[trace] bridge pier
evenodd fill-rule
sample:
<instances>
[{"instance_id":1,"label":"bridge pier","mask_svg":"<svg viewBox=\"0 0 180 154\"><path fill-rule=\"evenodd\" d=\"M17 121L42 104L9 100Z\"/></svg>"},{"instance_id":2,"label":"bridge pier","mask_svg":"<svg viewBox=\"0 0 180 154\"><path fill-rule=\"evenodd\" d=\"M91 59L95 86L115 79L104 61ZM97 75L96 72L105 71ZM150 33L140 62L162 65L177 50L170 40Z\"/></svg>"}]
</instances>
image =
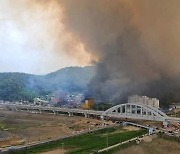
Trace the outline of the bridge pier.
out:
<instances>
[{"instance_id":1,"label":"bridge pier","mask_svg":"<svg viewBox=\"0 0 180 154\"><path fill-rule=\"evenodd\" d=\"M73 113L72 112L68 112L69 116L69 117L73 116Z\"/></svg>"},{"instance_id":2,"label":"bridge pier","mask_svg":"<svg viewBox=\"0 0 180 154\"><path fill-rule=\"evenodd\" d=\"M135 115L137 115L137 106L135 106Z\"/></svg>"},{"instance_id":3,"label":"bridge pier","mask_svg":"<svg viewBox=\"0 0 180 154\"><path fill-rule=\"evenodd\" d=\"M105 120L104 116L102 115L100 116L101 120Z\"/></svg>"},{"instance_id":4,"label":"bridge pier","mask_svg":"<svg viewBox=\"0 0 180 154\"><path fill-rule=\"evenodd\" d=\"M129 114L132 115L132 105L130 105L130 109Z\"/></svg>"},{"instance_id":5,"label":"bridge pier","mask_svg":"<svg viewBox=\"0 0 180 154\"><path fill-rule=\"evenodd\" d=\"M89 114L84 113L85 118L89 118Z\"/></svg>"},{"instance_id":6,"label":"bridge pier","mask_svg":"<svg viewBox=\"0 0 180 154\"><path fill-rule=\"evenodd\" d=\"M122 111L122 107L120 107L120 114L124 113Z\"/></svg>"},{"instance_id":7,"label":"bridge pier","mask_svg":"<svg viewBox=\"0 0 180 154\"><path fill-rule=\"evenodd\" d=\"M42 112L39 108L39 112L41 115Z\"/></svg>"},{"instance_id":8,"label":"bridge pier","mask_svg":"<svg viewBox=\"0 0 180 154\"><path fill-rule=\"evenodd\" d=\"M31 113L30 112L30 111L27 107L27 110L26 108L27 112Z\"/></svg>"},{"instance_id":9,"label":"bridge pier","mask_svg":"<svg viewBox=\"0 0 180 154\"><path fill-rule=\"evenodd\" d=\"M146 108L146 118L148 116L148 112Z\"/></svg>"},{"instance_id":10,"label":"bridge pier","mask_svg":"<svg viewBox=\"0 0 180 154\"><path fill-rule=\"evenodd\" d=\"M140 110L141 118L143 114L142 113L143 108L141 106L141 112Z\"/></svg>"},{"instance_id":11,"label":"bridge pier","mask_svg":"<svg viewBox=\"0 0 180 154\"><path fill-rule=\"evenodd\" d=\"M53 111L54 115L56 115L56 111L54 109Z\"/></svg>"},{"instance_id":12,"label":"bridge pier","mask_svg":"<svg viewBox=\"0 0 180 154\"><path fill-rule=\"evenodd\" d=\"M125 105L125 113L127 116L127 105Z\"/></svg>"}]
</instances>

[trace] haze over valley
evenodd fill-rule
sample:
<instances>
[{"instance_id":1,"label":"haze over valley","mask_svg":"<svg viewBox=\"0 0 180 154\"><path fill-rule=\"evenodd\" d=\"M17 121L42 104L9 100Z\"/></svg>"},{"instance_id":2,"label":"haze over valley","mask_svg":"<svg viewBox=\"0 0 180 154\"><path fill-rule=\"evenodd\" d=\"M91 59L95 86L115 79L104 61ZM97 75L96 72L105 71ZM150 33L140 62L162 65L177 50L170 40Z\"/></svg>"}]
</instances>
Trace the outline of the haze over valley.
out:
<instances>
[{"instance_id":1,"label":"haze over valley","mask_svg":"<svg viewBox=\"0 0 180 154\"><path fill-rule=\"evenodd\" d=\"M180 23L180 0L0 0L0 153L5 154L76 154L119 153L166 154L177 154L180 150Z\"/></svg>"}]
</instances>

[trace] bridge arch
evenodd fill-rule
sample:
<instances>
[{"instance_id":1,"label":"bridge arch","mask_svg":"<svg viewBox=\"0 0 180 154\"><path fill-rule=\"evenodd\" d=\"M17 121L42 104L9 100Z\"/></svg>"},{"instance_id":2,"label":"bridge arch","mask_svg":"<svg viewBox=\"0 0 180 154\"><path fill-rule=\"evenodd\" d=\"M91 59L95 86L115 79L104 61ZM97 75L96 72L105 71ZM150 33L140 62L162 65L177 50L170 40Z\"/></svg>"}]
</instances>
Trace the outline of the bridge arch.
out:
<instances>
[{"instance_id":1,"label":"bridge arch","mask_svg":"<svg viewBox=\"0 0 180 154\"><path fill-rule=\"evenodd\" d=\"M113 118L122 118L137 119L148 120L161 121L165 121L168 116L166 114L159 110L153 107L141 104L127 103L125 104L121 104L114 106L111 108L107 110L102 113L102 118L108 117Z\"/></svg>"}]
</instances>

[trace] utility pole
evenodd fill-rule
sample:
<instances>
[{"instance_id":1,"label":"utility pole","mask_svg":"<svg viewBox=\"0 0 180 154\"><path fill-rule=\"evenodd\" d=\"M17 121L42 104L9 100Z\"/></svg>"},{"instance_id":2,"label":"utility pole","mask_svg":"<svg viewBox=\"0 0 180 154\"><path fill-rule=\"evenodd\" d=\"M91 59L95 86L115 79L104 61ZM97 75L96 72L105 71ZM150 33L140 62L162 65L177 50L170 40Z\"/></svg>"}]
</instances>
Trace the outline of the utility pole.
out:
<instances>
[{"instance_id":1,"label":"utility pole","mask_svg":"<svg viewBox=\"0 0 180 154\"><path fill-rule=\"evenodd\" d=\"M108 132L107 135L107 144L106 142L107 145L107 149L108 147Z\"/></svg>"},{"instance_id":2,"label":"utility pole","mask_svg":"<svg viewBox=\"0 0 180 154\"><path fill-rule=\"evenodd\" d=\"M60 143L62 144L62 153L64 153L64 143Z\"/></svg>"},{"instance_id":3,"label":"utility pole","mask_svg":"<svg viewBox=\"0 0 180 154\"><path fill-rule=\"evenodd\" d=\"M119 149L121 145L121 137L119 143Z\"/></svg>"}]
</instances>

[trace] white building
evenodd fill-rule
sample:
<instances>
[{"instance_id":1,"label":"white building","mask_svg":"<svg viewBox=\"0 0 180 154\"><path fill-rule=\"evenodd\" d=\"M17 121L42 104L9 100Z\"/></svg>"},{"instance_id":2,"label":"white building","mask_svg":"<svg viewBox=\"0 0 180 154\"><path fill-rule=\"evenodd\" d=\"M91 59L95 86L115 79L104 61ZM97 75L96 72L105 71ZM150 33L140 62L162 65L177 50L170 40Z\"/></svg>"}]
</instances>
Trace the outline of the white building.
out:
<instances>
[{"instance_id":1,"label":"white building","mask_svg":"<svg viewBox=\"0 0 180 154\"><path fill-rule=\"evenodd\" d=\"M133 96L129 96L128 99L128 103L142 104L145 105L151 106L157 108L159 108L159 100L155 98L150 98L146 96L142 96L134 95Z\"/></svg>"}]
</instances>

